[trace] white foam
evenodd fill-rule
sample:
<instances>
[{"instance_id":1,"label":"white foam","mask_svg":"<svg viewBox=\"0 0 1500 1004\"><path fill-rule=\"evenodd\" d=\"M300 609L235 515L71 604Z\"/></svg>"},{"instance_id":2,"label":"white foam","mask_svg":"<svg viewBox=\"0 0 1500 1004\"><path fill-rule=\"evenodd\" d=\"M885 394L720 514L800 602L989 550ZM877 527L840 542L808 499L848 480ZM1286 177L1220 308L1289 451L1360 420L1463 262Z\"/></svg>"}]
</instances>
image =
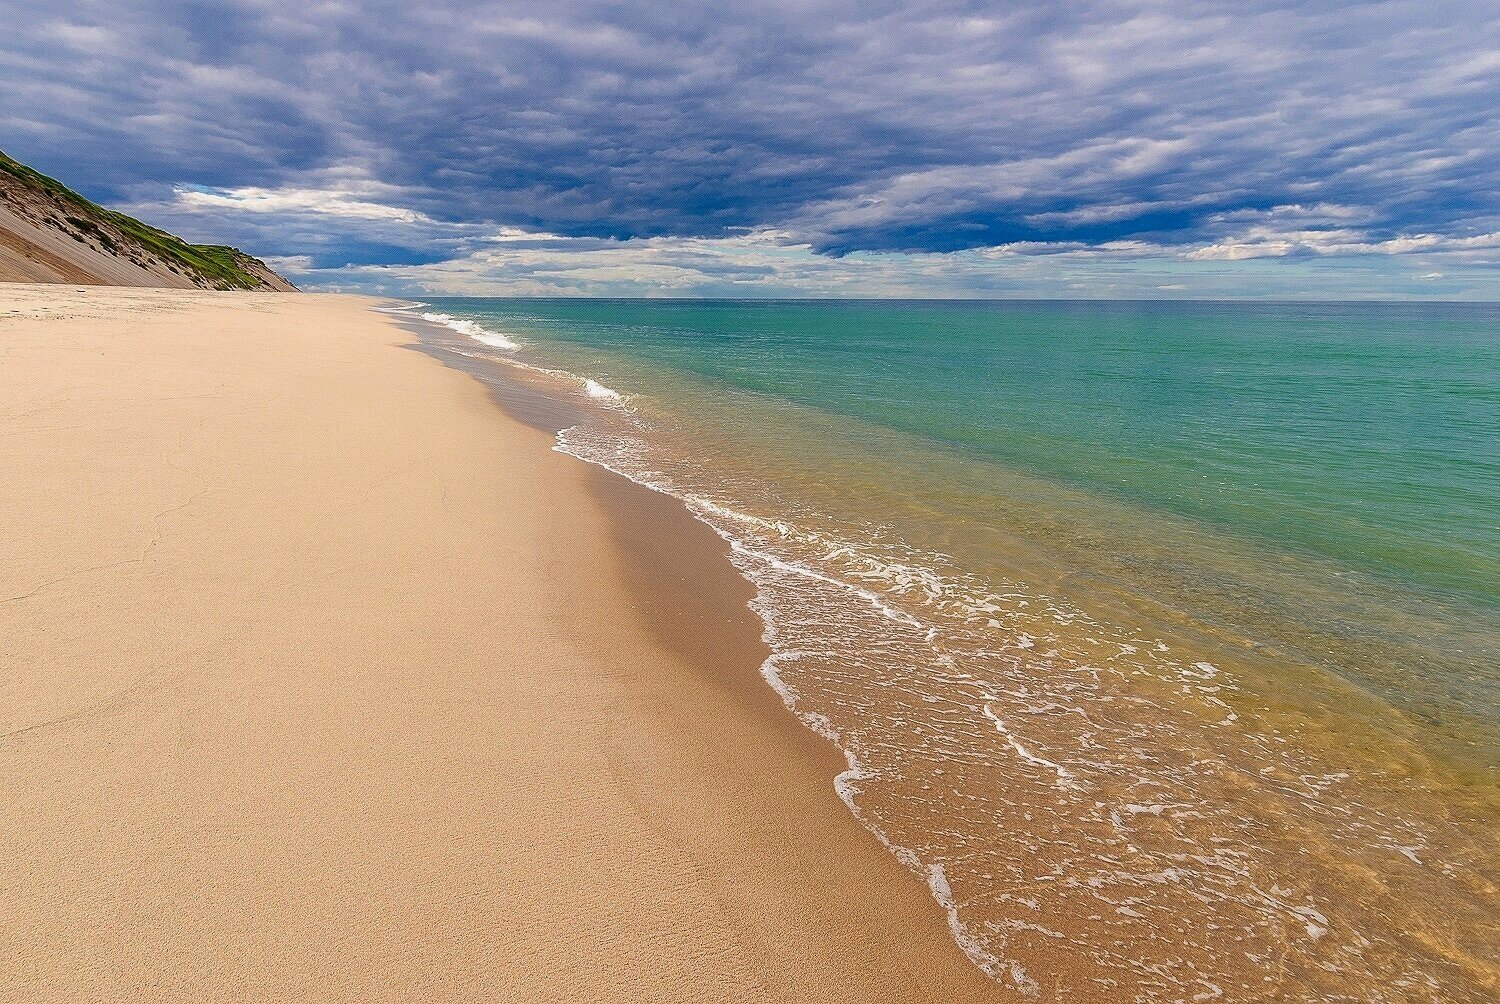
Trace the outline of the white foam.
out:
<instances>
[{"instance_id":1,"label":"white foam","mask_svg":"<svg viewBox=\"0 0 1500 1004\"><path fill-rule=\"evenodd\" d=\"M587 396L594 399L616 402L623 401L623 395L591 378L584 378L584 391Z\"/></svg>"},{"instance_id":2,"label":"white foam","mask_svg":"<svg viewBox=\"0 0 1500 1004\"><path fill-rule=\"evenodd\" d=\"M1039 997L1040 986L1017 960L1002 959L989 951L961 920L958 908L942 863L933 863L927 867L927 883L931 894L943 909L948 919L951 935L971 962L992 978L1000 978L1002 974L1008 976L1016 989L1025 997Z\"/></svg>"},{"instance_id":3,"label":"white foam","mask_svg":"<svg viewBox=\"0 0 1500 1004\"><path fill-rule=\"evenodd\" d=\"M1003 738L1020 759L1035 766L1045 767L1055 773L1057 787L1065 789L1077 789L1079 785L1074 774L1067 767L1032 752L1010 731L1004 722L992 709L989 705L985 704L981 709L984 716L992 722L996 730Z\"/></svg>"},{"instance_id":4,"label":"white foam","mask_svg":"<svg viewBox=\"0 0 1500 1004\"><path fill-rule=\"evenodd\" d=\"M489 346L509 351L519 348L519 344L506 336L487 333L475 333L470 336L476 341Z\"/></svg>"},{"instance_id":5,"label":"white foam","mask_svg":"<svg viewBox=\"0 0 1500 1004\"><path fill-rule=\"evenodd\" d=\"M520 348L520 344L509 336L492 330L470 320L456 317L442 312L424 312L420 316L425 320L445 326L482 344L507 351L512 351Z\"/></svg>"},{"instance_id":6,"label":"white foam","mask_svg":"<svg viewBox=\"0 0 1500 1004\"><path fill-rule=\"evenodd\" d=\"M756 560L776 570L804 577L853 593L876 609L883 617L918 628L927 627L923 622L885 602L878 593L855 584L844 581L798 563L789 562L749 546L742 541L721 530L712 520L705 518L705 513L725 517L739 522L781 528L783 524L771 523L726 507L700 496L679 496L694 514L715 529L730 545L734 552Z\"/></svg>"},{"instance_id":7,"label":"white foam","mask_svg":"<svg viewBox=\"0 0 1500 1004\"><path fill-rule=\"evenodd\" d=\"M541 374L580 386L586 397L629 413L628 396L591 378L566 371L537 365L507 355L501 361L515 368ZM510 353L523 348L523 344L510 336L485 327L477 322L440 312L425 312L418 315L423 319L449 328L481 344ZM391 308L392 312L411 312L412 307ZM626 472L613 467L608 468L628 478ZM419 307L427 304L415 304Z\"/></svg>"}]
</instances>

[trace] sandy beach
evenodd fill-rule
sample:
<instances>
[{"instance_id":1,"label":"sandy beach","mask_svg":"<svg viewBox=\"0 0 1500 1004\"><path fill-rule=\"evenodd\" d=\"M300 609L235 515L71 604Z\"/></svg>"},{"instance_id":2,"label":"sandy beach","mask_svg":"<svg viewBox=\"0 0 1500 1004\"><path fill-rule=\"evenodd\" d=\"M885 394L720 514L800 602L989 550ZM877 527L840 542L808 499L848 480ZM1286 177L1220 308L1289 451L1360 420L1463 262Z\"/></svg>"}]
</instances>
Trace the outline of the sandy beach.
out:
<instances>
[{"instance_id":1,"label":"sandy beach","mask_svg":"<svg viewBox=\"0 0 1500 1004\"><path fill-rule=\"evenodd\" d=\"M0 1001L763 1001L988 1001L1004 994L964 958L928 891L852 819L831 788L843 758L794 720L760 678L760 626L720 541L673 502L551 450L551 436L508 415L479 382L422 354L375 300L355 297L0 285L0 517L5 545L0 551Z\"/></svg>"}]
</instances>

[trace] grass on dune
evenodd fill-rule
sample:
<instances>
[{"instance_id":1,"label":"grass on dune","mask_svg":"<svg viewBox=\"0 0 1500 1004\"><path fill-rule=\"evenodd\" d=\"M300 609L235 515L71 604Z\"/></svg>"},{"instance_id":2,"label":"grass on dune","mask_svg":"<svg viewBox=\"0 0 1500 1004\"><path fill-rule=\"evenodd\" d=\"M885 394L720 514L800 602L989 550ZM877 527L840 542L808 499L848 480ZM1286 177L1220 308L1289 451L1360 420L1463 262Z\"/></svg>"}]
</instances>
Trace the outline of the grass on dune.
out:
<instances>
[{"instance_id":1,"label":"grass on dune","mask_svg":"<svg viewBox=\"0 0 1500 1004\"><path fill-rule=\"evenodd\" d=\"M194 245L124 214L97 205L56 180L19 163L0 151L0 174L9 175L28 187L46 192L64 205L67 221L79 231L100 242L107 251L134 257L129 248L120 248L110 228L122 235L143 251L182 272L200 277L217 289L256 289L264 286L264 281L244 267L248 263L260 263L234 248L220 245Z\"/></svg>"}]
</instances>

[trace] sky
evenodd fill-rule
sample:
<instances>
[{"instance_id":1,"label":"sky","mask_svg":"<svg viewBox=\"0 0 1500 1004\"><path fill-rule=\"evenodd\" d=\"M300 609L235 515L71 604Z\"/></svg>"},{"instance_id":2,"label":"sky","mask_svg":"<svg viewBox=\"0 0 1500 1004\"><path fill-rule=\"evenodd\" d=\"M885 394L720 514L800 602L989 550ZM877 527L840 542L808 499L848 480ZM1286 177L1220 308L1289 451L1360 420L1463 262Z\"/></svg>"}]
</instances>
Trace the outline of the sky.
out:
<instances>
[{"instance_id":1,"label":"sky","mask_svg":"<svg viewBox=\"0 0 1500 1004\"><path fill-rule=\"evenodd\" d=\"M428 295L988 296L1500 299L1500 8L1489 2L896 2L357 2L11 0L0 7L0 149L100 201L192 240L240 245L306 287Z\"/></svg>"}]
</instances>

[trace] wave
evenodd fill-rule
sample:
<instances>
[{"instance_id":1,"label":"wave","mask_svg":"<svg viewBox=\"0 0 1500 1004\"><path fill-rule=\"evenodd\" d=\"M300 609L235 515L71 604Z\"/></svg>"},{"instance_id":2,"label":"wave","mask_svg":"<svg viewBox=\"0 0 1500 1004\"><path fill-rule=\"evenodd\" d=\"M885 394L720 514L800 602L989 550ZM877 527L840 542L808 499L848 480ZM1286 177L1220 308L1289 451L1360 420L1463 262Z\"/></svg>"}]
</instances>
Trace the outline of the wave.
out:
<instances>
[{"instance_id":1,"label":"wave","mask_svg":"<svg viewBox=\"0 0 1500 1004\"><path fill-rule=\"evenodd\" d=\"M443 326L485 346L502 350L507 354L497 360L513 368L546 376L578 387L585 397L596 403L624 413L630 413L628 396L592 378L522 360L510 354L522 349L525 344L510 336L496 331L470 319L457 317L446 313L433 311L418 314L422 319ZM427 303L386 308L389 312L410 313Z\"/></svg>"},{"instance_id":2,"label":"wave","mask_svg":"<svg viewBox=\"0 0 1500 1004\"><path fill-rule=\"evenodd\" d=\"M509 336L485 327L477 322L440 312L425 312L419 315L424 319L450 328L484 345L507 351L514 351L521 348L521 344Z\"/></svg>"},{"instance_id":3,"label":"wave","mask_svg":"<svg viewBox=\"0 0 1500 1004\"><path fill-rule=\"evenodd\" d=\"M617 391L598 382L591 378L584 378L583 382L585 394L589 397L598 400L614 402L619 402L624 400L623 396Z\"/></svg>"}]
</instances>

